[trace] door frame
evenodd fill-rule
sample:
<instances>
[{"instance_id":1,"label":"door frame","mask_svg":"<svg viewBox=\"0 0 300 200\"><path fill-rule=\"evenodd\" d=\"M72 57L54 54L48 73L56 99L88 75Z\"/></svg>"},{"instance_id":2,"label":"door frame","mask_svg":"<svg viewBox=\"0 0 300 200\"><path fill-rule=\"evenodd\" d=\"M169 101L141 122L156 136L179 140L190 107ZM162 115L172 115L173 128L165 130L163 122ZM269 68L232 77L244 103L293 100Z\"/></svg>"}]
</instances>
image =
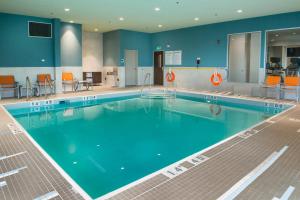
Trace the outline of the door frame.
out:
<instances>
[{"instance_id":1,"label":"door frame","mask_svg":"<svg viewBox=\"0 0 300 200\"><path fill-rule=\"evenodd\" d=\"M231 33L227 34L227 53L226 60L227 58L226 66L227 64L226 68L227 70L226 78L228 83L239 83L241 82L234 82L229 80L229 48L230 40L230 36L235 35L241 34L254 33L260 33L261 45L262 43L262 31L251 31L249 32L243 32ZM261 67L261 59L262 47L260 47L259 61L260 65L259 63L259 70ZM244 82L246 83L241 83L243 84L252 84L250 83ZM259 82L259 76L258 78L258 82L257 85ZM264 38L264 39L266 43L266 38Z\"/></svg>"},{"instance_id":2,"label":"door frame","mask_svg":"<svg viewBox=\"0 0 300 200\"><path fill-rule=\"evenodd\" d=\"M158 52L162 52L162 57L163 55L162 62L163 62L162 65L162 85L160 86L164 86L164 74L165 62L164 58L165 60L165 51L163 50L154 50L152 56L153 54L153 85L155 85L155 53Z\"/></svg>"},{"instance_id":3,"label":"door frame","mask_svg":"<svg viewBox=\"0 0 300 200\"><path fill-rule=\"evenodd\" d=\"M138 72L139 62L138 64L139 53L137 49L126 49L124 50L124 54L125 60L124 58L125 62L124 64L125 70L125 87L128 86L137 86L138 84ZM135 71L135 85L127 85L126 78L127 75L126 70L126 52L128 51L135 51L136 53L136 63L137 65Z\"/></svg>"}]
</instances>

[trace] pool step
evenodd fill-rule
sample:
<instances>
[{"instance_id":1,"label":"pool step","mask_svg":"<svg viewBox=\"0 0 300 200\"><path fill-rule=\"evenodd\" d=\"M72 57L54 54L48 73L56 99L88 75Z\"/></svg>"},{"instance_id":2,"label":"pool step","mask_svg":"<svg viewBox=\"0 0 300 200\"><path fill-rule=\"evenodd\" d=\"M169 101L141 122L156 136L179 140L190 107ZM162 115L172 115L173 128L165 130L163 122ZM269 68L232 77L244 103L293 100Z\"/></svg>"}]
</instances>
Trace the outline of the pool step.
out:
<instances>
[{"instance_id":1,"label":"pool step","mask_svg":"<svg viewBox=\"0 0 300 200\"><path fill-rule=\"evenodd\" d=\"M149 93L145 93L140 97L145 98L175 98L176 96L177 95L168 93L160 92L147 92Z\"/></svg>"}]
</instances>

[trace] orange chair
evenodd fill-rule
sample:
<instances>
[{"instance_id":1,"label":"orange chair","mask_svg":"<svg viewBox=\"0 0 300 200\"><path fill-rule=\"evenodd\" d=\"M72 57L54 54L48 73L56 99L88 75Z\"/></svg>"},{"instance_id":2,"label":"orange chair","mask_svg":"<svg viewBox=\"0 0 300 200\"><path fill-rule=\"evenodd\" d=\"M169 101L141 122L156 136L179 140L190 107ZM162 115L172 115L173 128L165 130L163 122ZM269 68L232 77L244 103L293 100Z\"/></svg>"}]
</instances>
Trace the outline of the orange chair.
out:
<instances>
[{"instance_id":1,"label":"orange chair","mask_svg":"<svg viewBox=\"0 0 300 200\"><path fill-rule=\"evenodd\" d=\"M281 81L281 77L280 76L268 75L265 81L265 86L268 87L275 87L279 86Z\"/></svg>"},{"instance_id":2,"label":"orange chair","mask_svg":"<svg viewBox=\"0 0 300 200\"><path fill-rule=\"evenodd\" d=\"M66 91L66 87L67 85L71 85L72 89L72 91L75 91L75 87L78 82L75 78L74 80L73 73L71 72L63 72L62 75L62 82L64 90L64 92Z\"/></svg>"},{"instance_id":3,"label":"orange chair","mask_svg":"<svg viewBox=\"0 0 300 200\"><path fill-rule=\"evenodd\" d=\"M55 89L55 87L54 80L51 79L51 75L49 74L38 74L37 77L37 84L39 92L40 95L41 93L41 89L44 88L44 93L46 96L47 92L47 88L51 89L50 90L50 93L53 94Z\"/></svg>"},{"instance_id":4,"label":"orange chair","mask_svg":"<svg viewBox=\"0 0 300 200\"><path fill-rule=\"evenodd\" d=\"M14 96L17 96L19 98L20 96L18 83L15 80L14 76L12 75L1 75L0 78L0 100L2 96L1 97L2 92L8 91L12 91L13 89L14 93Z\"/></svg>"},{"instance_id":5,"label":"orange chair","mask_svg":"<svg viewBox=\"0 0 300 200\"><path fill-rule=\"evenodd\" d=\"M299 97L300 81L300 77L298 76L286 76L284 80L284 83L282 87L281 88L282 91L284 91L284 93L289 92L294 92L296 97L297 102L299 101Z\"/></svg>"},{"instance_id":6,"label":"orange chair","mask_svg":"<svg viewBox=\"0 0 300 200\"><path fill-rule=\"evenodd\" d=\"M286 76L284 80L284 86L287 87L296 87L300 86L300 77L298 76Z\"/></svg>"},{"instance_id":7,"label":"orange chair","mask_svg":"<svg viewBox=\"0 0 300 200\"><path fill-rule=\"evenodd\" d=\"M260 87L265 88L266 92L266 95L264 96L267 96L268 89L275 89L276 93L276 98L280 98L280 88L281 78L280 76L272 75L267 75L266 80L265 78L265 83Z\"/></svg>"},{"instance_id":8,"label":"orange chair","mask_svg":"<svg viewBox=\"0 0 300 200\"><path fill-rule=\"evenodd\" d=\"M52 82L51 77L51 75L49 74L38 74L37 77L37 83L40 85L45 85L50 84L51 80Z\"/></svg>"}]
</instances>

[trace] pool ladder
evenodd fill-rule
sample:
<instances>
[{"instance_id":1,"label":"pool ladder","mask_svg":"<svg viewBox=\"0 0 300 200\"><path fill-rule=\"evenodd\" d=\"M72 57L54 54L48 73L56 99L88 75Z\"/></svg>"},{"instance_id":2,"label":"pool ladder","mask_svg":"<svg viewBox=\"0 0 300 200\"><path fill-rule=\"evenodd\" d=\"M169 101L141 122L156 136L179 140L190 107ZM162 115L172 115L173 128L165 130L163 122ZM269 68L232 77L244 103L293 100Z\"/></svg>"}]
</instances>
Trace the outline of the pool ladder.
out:
<instances>
[{"instance_id":1,"label":"pool ladder","mask_svg":"<svg viewBox=\"0 0 300 200\"><path fill-rule=\"evenodd\" d=\"M33 90L31 82L28 76L26 78L26 99L27 101L31 99L29 98L33 96Z\"/></svg>"},{"instance_id":2,"label":"pool ladder","mask_svg":"<svg viewBox=\"0 0 300 200\"><path fill-rule=\"evenodd\" d=\"M142 87L140 92L141 98L176 98L176 88L173 89L173 90L168 87L168 86L163 88L163 90L159 89L152 88L151 81L151 75L150 73L146 73Z\"/></svg>"},{"instance_id":3,"label":"pool ladder","mask_svg":"<svg viewBox=\"0 0 300 200\"><path fill-rule=\"evenodd\" d=\"M140 94L141 92L141 96L142 98L145 94L145 87L147 86L148 89L151 90L151 81L150 77L151 79L151 74L150 73L146 73L143 84L141 90ZM148 80L148 85L147 83Z\"/></svg>"},{"instance_id":4,"label":"pool ladder","mask_svg":"<svg viewBox=\"0 0 300 200\"><path fill-rule=\"evenodd\" d=\"M45 98L48 99L48 96L54 93L55 87L52 81L47 77L45 77L44 88L44 90ZM49 95L47 92L47 88L48 86L50 90Z\"/></svg>"}]
</instances>

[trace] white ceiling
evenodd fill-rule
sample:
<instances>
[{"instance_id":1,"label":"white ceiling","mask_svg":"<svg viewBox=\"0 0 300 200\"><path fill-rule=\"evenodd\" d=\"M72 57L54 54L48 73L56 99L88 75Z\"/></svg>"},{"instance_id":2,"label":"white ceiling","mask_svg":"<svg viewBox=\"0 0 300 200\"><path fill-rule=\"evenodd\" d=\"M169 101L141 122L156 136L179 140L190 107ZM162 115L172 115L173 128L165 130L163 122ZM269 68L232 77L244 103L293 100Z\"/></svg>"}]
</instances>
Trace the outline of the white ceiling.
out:
<instances>
[{"instance_id":1,"label":"white ceiling","mask_svg":"<svg viewBox=\"0 0 300 200\"><path fill-rule=\"evenodd\" d=\"M268 44L271 46L287 46L300 45L300 28L296 28L298 29L292 29L280 30L272 31L268 32L267 36Z\"/></svg>"},{"instance_id":2,"label":"white ceiling","mask_svg":"<svg viewBox=\"0 0 300 200\"><path fill-rule=\"evenodd\" d=\"M94 31L95 28L102 32L118 29L124 29L147 32L156 32L192 26L233 20L274 14L297 11L300 10L300 0L0 0L0 12L12 13L51 18L59 18L65 21L72 21L83 24L85 30ZM158 6L161 10L158 12L153 9ZM237 9L242 9L243 13L237 13ZM64 11L65 8L70 8L69 12ZM119 20L120 17L125 17L124 21ZM194 20L198 16L199 21ZM159 28L159 24L164 26Z\"/></svg>"}]
</instances>

